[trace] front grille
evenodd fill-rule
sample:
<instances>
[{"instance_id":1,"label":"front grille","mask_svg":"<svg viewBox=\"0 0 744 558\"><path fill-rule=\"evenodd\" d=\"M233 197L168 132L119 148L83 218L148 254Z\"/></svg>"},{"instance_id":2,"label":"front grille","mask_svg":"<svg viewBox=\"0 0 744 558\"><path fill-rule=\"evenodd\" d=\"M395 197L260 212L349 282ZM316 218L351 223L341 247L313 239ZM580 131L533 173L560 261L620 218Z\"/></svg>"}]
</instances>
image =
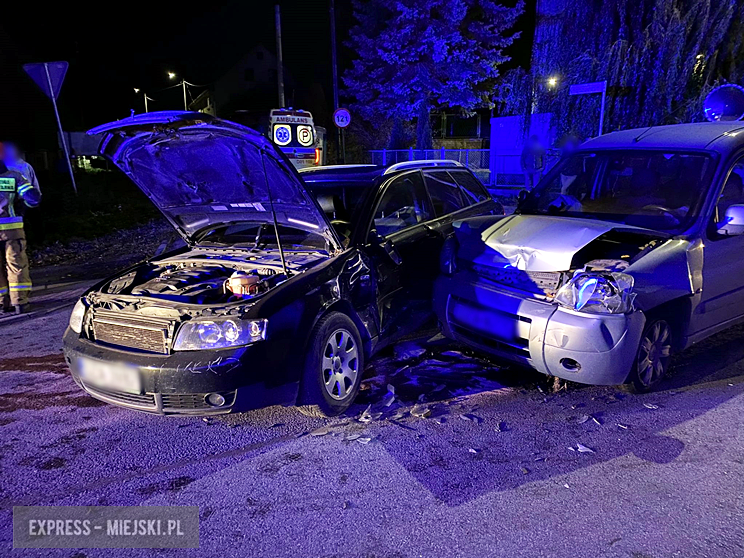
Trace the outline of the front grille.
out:
<instances>
[{"instance_id":1,"label":"front grille","mask_svg":"<svg viewBox=\"0 0 744 558\"><path fill-rule=\"evenodd\" d=\"M560 285L562 272L536 272L519 270L510 266L508 267L494 267L477 264L469 264L470 269L479 275L487 278L494 282L512 287L523 291L546 295L551 297L555 295Z\"/></svg>"},{"instance_id":2,"label":"front grille","mask_svg":"<svg viewBox=\"0 0 744 558\"><path fill-rule=\"evenodd\" d=\"M84 383L85 389L93 395L112 403L117 403L129 407L133 407L145 410L156 410L157 406L154 394L133 394L94 387Z\"/></svg>"},{"instance_id":3,"label":"front grille","mask_svg":"<svg viewBox=\"0 0 744 558\"><path fill-rule=\"evenodd\" d=\"M162 407L164 411L173 410L187 410L210 409L215 409L206 402L206 393L202 394L162 394ZM221 392L226 401L225 407L231 406L234 402L236 391L229 392Z\"/></svg>"},{"instance_id":4,"label":"front grille","mask_svg":"<svg viewBox=\"0 0 744 558\"><path fill-rule=\"evenodd\" d=\"M120 313L96 310L92 320L92 337L94 341L121 347L162 354L169 354L169 340L171 336L172 326L170 320L136 316L127 316Z\"/></svg>"}]
</instances>

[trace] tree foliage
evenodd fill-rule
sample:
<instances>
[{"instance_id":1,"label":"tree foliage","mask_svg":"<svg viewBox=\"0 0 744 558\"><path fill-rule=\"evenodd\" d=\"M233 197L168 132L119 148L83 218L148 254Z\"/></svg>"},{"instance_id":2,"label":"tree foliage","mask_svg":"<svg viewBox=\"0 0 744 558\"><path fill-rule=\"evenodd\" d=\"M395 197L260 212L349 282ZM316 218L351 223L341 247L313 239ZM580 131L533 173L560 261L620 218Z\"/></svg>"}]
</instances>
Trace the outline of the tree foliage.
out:
<instances>
[{"instance_id":1,"label":"tree foliage","mask_svg":"<svg viewBox=\"0 0 744 558\"><path fill-rule=\"evenodd\" d=\"M384 119L410 121L417 118L417 147L426 149L431 147L430 110L442 107L456 107L465 111L491 105L491 91L499 74L498 66L510 58L503 52L519 34L509 31L523 9L523 0L519 0L516 7L506 7L492 0L354 0L354 13L357 23L350 31L350 45L357 54L357 59L343 77L347 92L356 99L355 110L369 121Z\"/></svg>"},{"instance_id":2,"label":"tree foliage","mask_svg":"<svg viewBox=\"0 0 744 558\"><path fill-rule=\"evenodd\" d=\"M597 119L587 118L587 114L598 114L599 96L569 97L569 84L608 80L605 130L682 122L700 119L702 115L702 100L712 87L723 82L739 82L744 76L744 4L735 0L608 0L600 3L592 0L568 2L559 26L548 27L555 37L538 37L550 45L550 49L536 49L531 75L511 72L500 85L506 108L511 114L526 114L530 110L553 113L560 132L575 131L586 137L596 134ZM562 85L556 91L545 87L548 72L557 75Z\"/></svg>"}]
</instances>

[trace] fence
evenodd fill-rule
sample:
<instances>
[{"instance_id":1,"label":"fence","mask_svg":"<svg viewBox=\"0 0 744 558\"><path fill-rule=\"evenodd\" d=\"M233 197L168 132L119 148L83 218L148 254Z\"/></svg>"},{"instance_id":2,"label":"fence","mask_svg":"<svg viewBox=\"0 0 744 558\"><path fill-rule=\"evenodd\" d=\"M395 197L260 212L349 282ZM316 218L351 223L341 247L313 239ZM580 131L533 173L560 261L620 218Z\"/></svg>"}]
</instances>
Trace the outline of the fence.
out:
<instances>
[{"instance_id":1,"label":"fence","mask_svg":"<svg viewBox=\"0 0 744 558\"><path fill-rule=\"evenodd\" d=\"M491 188L517 189L524 186L524 178L520 162L520 153L497 153L492 155L490 149L443 149L419 150L411 148L403 150L369 150L370 163L384 166L388 166L401 162L416 160L444 159L457 161L470 168L481 181ZM552 166L557 160L557 153L550 149L546 155L546 170Z\"/></svg>"}]
</instances>

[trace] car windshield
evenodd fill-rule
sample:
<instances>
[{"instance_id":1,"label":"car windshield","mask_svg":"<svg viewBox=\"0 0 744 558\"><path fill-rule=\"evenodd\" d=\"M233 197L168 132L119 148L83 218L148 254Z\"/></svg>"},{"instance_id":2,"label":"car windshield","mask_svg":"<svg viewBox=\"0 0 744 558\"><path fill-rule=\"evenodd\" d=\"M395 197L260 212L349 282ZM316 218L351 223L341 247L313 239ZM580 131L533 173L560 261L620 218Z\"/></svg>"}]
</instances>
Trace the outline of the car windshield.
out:
<instances>
[{"instance_id":1,"label":"car windshield","mask_svg":"<svg viewBox=\"0 0 744 558\"><path fill-rule=\"evenodd\" d=\"M714 165L711 156L704 154L667 151L618 151L579 152L564 158L519 204L516 212L526 214L564 215L573 217L599 219L666 232L674 234L685 230L695 218L709 185Z\"/></svg>"},{"instance_id":2,"label":"car windshield","mask_svg":"<svg viewBox=\"0 0 744 558\"><path fill-rule=\"evenodd\" d=\"M262 249L267 248L277 248L276 236L273 225L263 223L259 224L253 223L237 223L219 227L206 232L199 241L199 246L216 247L233 247ZM322 235L290 227L280 226L278 227L283 249L288 250L315 250L326 251L328 247L326 240Z\"/></svg>"}]
</instances>

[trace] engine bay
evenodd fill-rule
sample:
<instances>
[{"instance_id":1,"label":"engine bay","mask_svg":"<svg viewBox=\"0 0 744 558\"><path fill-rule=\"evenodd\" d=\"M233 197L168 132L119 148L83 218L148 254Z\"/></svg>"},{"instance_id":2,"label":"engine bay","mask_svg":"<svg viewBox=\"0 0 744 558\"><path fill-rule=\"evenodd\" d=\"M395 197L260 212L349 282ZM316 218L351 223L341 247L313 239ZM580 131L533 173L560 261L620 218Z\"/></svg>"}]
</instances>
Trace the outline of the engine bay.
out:
<instances>
[{"instance_id":1,"label":"engine bay","mask_svg":"<svg viewBox=\"0 0 744 558\"><path fill-rule=\"evenodd\" d=\"M186 304L218 304L252 299L262 295L288 279L274 254L217 253L200 250L194 250L180 255L148 262L110 281L102 287L101 293L113 295L127 295L156 300L164 300ZM297 273L323 259L319 254L288 254L287 266L290 273Z\"/></svg>"}]
</instances>

